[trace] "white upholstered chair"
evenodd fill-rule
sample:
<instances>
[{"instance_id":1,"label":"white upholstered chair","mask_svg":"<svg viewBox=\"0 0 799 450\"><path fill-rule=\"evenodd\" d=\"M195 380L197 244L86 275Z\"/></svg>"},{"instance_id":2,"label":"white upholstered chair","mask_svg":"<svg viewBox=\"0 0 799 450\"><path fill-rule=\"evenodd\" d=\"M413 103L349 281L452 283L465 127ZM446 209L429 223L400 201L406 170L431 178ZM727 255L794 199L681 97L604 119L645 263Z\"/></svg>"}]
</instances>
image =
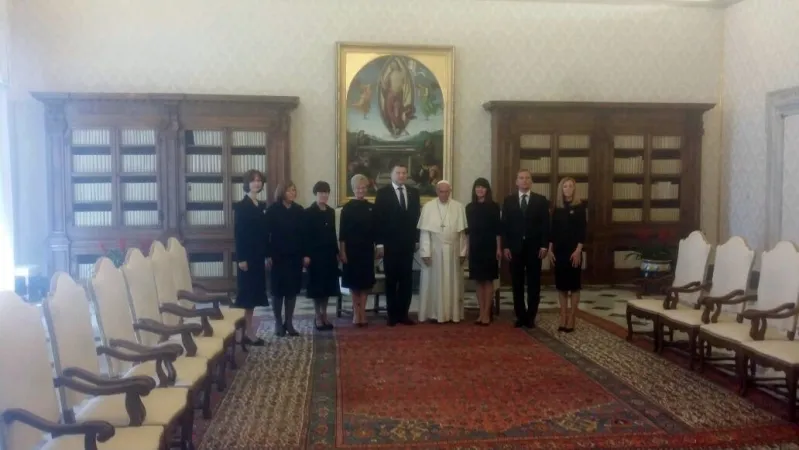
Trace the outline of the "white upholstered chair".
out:
<instances>
[{"instance_id":1,"label":"white upholstered chair","mask_svg":"<svg viewBox=\"0 0 799 450\"><path fill-rule=\"evenodd\" d=\"M182 306L188 308L194 308L198 305L209 305L219 310L221 318L209 317L215 335L231 334L230 362L232 367L235 368L235 341L237 332L243 331L246 325L245 313L243 309L230 307L231 300L229 295L216 295L202 285L193 281L188 257L185 247L174 237L170 237L167 242L166 252L171 260L169 267L172 272L178 303ZM151 248L159 253L163 247L159 243L158 247L154 244ZM242 340L242 350L247 350ZM154 264L159 264L160 258L157 262L154 258ZM157 256L151 252L150 257Z\"/></svg>"},{"instance_id":2,"label":"white upholstered chair","mask_svg":"<svg viewBox=\"0 0 799 450\"><path fill-rule=\"evenodd\" d=\"M724 313L721 308L715 308L717 312L713 312L716 301L734 300L744 295L748 286L749 276L754 258L754 251L748 247L745 241L739 237L732 237L725 243L716 247L712 280L692 307L684 308L667 309L659 313L660 318L656 332L663 338L665 328L684 331L688 336L688 344L689 366L692 370L696 358L697 338L701 326L711 321L716 322L732 322L736 319L734 314ZM659 350L669 343L662 339Z\"/></svg>"},{"instance_id":3,"label":"white upholstered chair","mask_svg":"<svg viewBox=\"0 0 799 450\"><path fill-rule=\"evenodd\" d=\"M56 379L60 381L59 391L61 395L63 416L78 423L100 420L106 421L117 427L142 426L164 426L166 436L172 436L176 430L181 430L181 444L186 448L191 446L194 414L187 389L171 387L152 389L156 382L149 377L132 377L125 379L117 379L101 374L98 355L126 356L112 348L96 347L89 303L85 290L65 273L57 273L52 277L50 294L43 304L53 352ZM162 352L149 354L149 359L174 359L176 355L173 350L166 349ZM136 391L144 388L146 395Z\"/></svg>"},{"instance_id":4,"label":"white upholstered chair","mask_svg":"<svg viewBox=\"0 0 799 450\"><path fill-rule=\"evenodd\" d=\"M667 309L685 308L696 303L703 288L703 284L707 263L711 249L711 245L700 231L694 231L679 242L677 261L674 274L650 281L642 280L642 285L653 284L664 284L665 288L664 297L644 297L640 295L635 299L628 299L626 310L626 317L628 329L627 340L632 339L634 333L632 320L633 316L653 321L654 331L653 335L655 351L659 349L661 337L656 333L660 328L660 314Z\"/></svg>"},{"instance_id":5,"label":"white upholstered chair","mask_svg":"<svg viewBox=\"0 0 799 450\"><path fill-rule=\"evenodd\" d=\"M103 420L80 424L67 424L59 423L60 410L54 386L48 346L39 308L35 305L27 303L12 292L0 292L0 341L5 344L0 346L0 415L3 431L0 435L0 448L7 450L29 450L35 448L46 450L166 450L164 442L164 428L160 426L149 426L116 428L107 421ZM45 437L44 433L58 435L57 438ZM149 390L140 386L139 392L143 394Z\"/></svg>"},{"instance_id":6,"label":"white upholstered chair","mask_svg":"<svg viewBox=\"0 0 799 450\"><path fill-rule=\"evenodd\" d=\"M778 365L782 371L788 369L788 394L793 396L790 414L795 416L796 377L792 374L790 368L799 362L799 352L793 357L797 361L791 361L792 355L780 352L785 349L791 349L796 332L797 313L799 306L799 252L795 244L782 240L773 249L763 253L757 294L741 297L742 305L755 301L757 308L746 307L738 316L737 321L712 323L701 326L698 339L700 354L706 345L731 350L735 353L735 367L741 392L744 393L748 384L759 384L754 364L750 365L750 361L773 367ZM789 381L793 375L793 383Z\"/></svg>"},{"instance_id":7,"label":"white upholstered chair","mask_svg":"<svg viewBox=\"0 0 799 450\"><path fill-rule=\"evenodd\" d=\"M214 333L207 321L201 323L180 323L180 317L176 317L164 310L164 304L170 304L168 292L174 292L172 277L170 273L161 273L156 276L151 259L144 257L139 249L132 248L127 251L125 262L121 268L128 287L129 297L140 341L144 345L153 346L163 342L178 342L184 347L186 357L200 357L208 361L208 365L215 374L214 380L219 390L223 390L225 386L224 374L225 370L223 339L209 335ZM186 309L172 303L167 309L172 310ZM186 310L185 315L191 316L203 313ZM163 304L160 299L166 300Z\"/></svg>"},{"instance_id":8,"label":"white upholstered chair","mask_svg":"<svg viewBox=\"0 0 799 450\"><path fill-rule=\"evenodd\" d=\"M128 288L122 271L114 265L110 259L103 257L96 262L93 276L89 283L90 291L90 298L93 303L101 333L102 345L121 350L148 352L153 349L159 349L164 345L147 346L138 341L130 306ZM199 404L202 408L205 418L210 418L211 374L207 359L195 356L190 358L182 354L182 346L178 344L166 344L179 346L180 353L171 364L172 374L165 365L152 360L144 361L134 365L129 362L108 358L108 365L111 376L121 378L144 375L153 378L161 387L170 386L184 387L190 389L192 398L196 397L199 392L203 392L203 397Z\"/></svg>"}]
</instances>

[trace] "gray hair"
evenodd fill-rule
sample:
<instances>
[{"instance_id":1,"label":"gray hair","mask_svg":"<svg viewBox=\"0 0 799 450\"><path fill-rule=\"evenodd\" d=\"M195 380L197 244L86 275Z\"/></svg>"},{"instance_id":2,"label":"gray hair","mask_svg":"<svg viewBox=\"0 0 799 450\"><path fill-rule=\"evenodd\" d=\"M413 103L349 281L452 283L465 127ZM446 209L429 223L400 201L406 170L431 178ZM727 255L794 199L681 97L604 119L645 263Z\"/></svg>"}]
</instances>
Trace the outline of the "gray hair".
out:
<instances>
[{"instance_id":1,"label":"gray hair","mask_svg":"<svg viewBox=\"0 0 799 450\"><path fill-rule=\"evenodd\" d=\"M360 184L364 183L368 184L368 180L369 181L367 177L361 174L356 174L351 178L350 182L352 190L355 191Z\"/></svg>"}]
</instances>

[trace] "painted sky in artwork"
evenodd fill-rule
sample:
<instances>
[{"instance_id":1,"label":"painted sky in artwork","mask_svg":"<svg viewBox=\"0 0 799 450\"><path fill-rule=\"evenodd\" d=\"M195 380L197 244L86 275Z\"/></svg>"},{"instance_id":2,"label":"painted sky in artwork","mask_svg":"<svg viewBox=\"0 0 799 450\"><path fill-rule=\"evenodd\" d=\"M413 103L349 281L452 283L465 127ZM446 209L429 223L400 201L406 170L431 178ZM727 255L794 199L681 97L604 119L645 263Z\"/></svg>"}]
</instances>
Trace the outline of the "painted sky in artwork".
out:
<instances>
[{"instance_id":1,"label":"painted sky in artwork","mask_svg":"<svg viewBox=\"0 0 799 450\"><path fill-rule=\"evenodd\" d=\"M362 131L380 140L400 142L414 136L423 131L431 132L442 131L444 127L443 107L426 120L421 109L422 100L419 87L424 86L428 87L436 83L436 78L423 64L411 58L410 68L413 72L414 90L414 103L416 110L416 118L410 121L406 129L407 135L393 137L381 119L378 99L379 79L380 73L388 57L384 56L371 61L359 71L349 88L347 96L347 130L351 132ZM365 119L363 112L350 106L359 100L361 93L359 82L372 84L371 107ZM443 104L442 95L440 88L435 88L430 91L437 102Z\"/></svg>"}]
</instances>

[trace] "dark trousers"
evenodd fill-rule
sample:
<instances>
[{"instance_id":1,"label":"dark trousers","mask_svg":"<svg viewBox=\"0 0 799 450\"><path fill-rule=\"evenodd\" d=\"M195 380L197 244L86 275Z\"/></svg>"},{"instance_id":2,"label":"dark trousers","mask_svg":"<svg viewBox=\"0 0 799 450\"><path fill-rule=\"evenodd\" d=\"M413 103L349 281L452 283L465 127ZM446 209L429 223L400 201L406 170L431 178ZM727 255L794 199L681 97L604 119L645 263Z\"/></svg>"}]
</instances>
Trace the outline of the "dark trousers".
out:
<instances>
[{"instance_id":1,"label":"dark trousers","mask_svg":"<svg viewBox=\"0 0 799 450\"><path fill-rule=\"evenodd\" d=\"M408 312L411 304L412 296L413 265L414 248L411 244L410 249L402 248L398 249L390 247L385 247L383 263L384 264L386 296L386 308L389 322L398 322L408 318Z\"/></svg>"},{"instance_id":2,"label":"dark trousers","mask_svg":"<svg viewBox=\"0 0 799 450\"><path fill-rule=\"evenodd\" d=\"M537 256L540 249L538 245L526 245L526 242L521 253L515 253L511 255L510 267L511 271L513 299L515 315L518 321L527 324L534 324L538 310L540 301L540 291L542 260ZM527 302L525 305L525 280L527 284Z\"/></svg>"}]
</instances>

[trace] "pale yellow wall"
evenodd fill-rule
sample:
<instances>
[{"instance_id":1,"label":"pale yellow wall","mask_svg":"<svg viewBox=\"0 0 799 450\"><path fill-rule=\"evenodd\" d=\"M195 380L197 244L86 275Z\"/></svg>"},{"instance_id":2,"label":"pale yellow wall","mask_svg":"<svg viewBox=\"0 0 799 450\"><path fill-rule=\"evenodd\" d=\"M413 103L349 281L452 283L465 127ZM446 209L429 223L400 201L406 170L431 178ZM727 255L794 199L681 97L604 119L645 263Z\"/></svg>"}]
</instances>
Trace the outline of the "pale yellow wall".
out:
<instances>
[{"instance_id":1,"label":"pale yellow wall","mask_svg":"<svg viewBox=\"0 0 799 450\"><path fill-rule=\"evenodd\" d=\"M334 42L343 41L455 45L456 52L454 196L463 201L475 176L490 176L489 115L481 109L482 102L499 99L650 102L716 102L719 96L724 13L720 10L649 6L593 5L506 1L451 0L410 0L398 3L367 0L322 1L318 0L140 0L133 2L86 0L29 0L17 2L14 14L14 107L17 151L27 156L18 166L20 176L39 175L44 163L43 120L41 109L25 94L31 90L139 92L172 92L298 95L302 100L293 120L293 177L301 189L300 201L309 201L311 185L318 179L334 180L335 172ZM712 111L707 116L702 200L713 207L703 209L702 226L713 239L717 225L719 117ZM46 209L38 207L21 212L20 222L31 225L21 232L25 259L43 249ZM26 188L22 204L41 204L42 195Z\"/></svg>"},{"instance_id":2,"label":"pale yellow wall","mask_svg":"<svg viewBox=\"0 0 799 450\"><path fill-rule=\"evenodd\" d=\"M724 148L729 157L725 162L725 185L729 188L722 224L729 224L728 234L744 236L752 247L762 250L765 243L766 151L766 93L799 85L799 0L747 0L727 9L725 15L724 49L723 120ZM785 198L790 207L798 208L796 183L799 178L799 166L787 167L786 181L791 182L792 190ZM797 158L786 158L786 162L799 162Z\"/></svg>"}]
</instances>

